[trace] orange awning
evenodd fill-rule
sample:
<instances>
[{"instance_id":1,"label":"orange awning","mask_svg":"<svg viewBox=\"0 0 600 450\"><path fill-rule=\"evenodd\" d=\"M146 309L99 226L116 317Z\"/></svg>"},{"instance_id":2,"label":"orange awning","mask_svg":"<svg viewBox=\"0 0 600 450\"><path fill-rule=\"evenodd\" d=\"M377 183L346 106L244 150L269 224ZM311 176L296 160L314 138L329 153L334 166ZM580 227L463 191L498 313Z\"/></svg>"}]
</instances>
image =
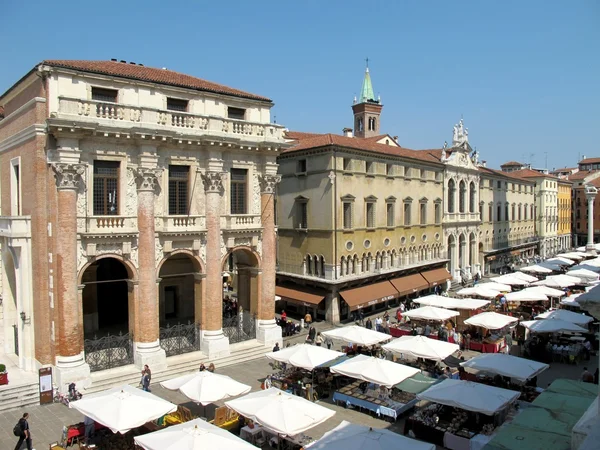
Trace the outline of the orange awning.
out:
<instances>
[{"instance_id":1,"label":"orange awning","mask_svg":"<svg viewBox=\"0 0 600 450\"><path fill-rule=\"evenodd\" d=\"M402 277L396 278L390 281L399 293L400 296L411 294L429 288L429 283L420 273L416 273Z\"/></svg>"},{"instance_id":2,"label":"orange awning","mask_svg":"<svg viewBox=\"0 0 600 450\"><path fill-rule=\"evenodd\" d=\"M452 279L451 275L446 268L440 268L432 270L421 272L421 274L427 281L430 285L432 287Z\"/></svg>"},{"instance_id":3,"label":"orange awning","mask_svg":"<svg viewBox=\"0 0 600 450\"><path fill-rule=\"evenodd\" d=\"M399 296L398 292L389 281L384 281L361 287L340 291L340 294L350 308L350 310L356 310L390 300L398 297Z\"/></svg>"},{"instance_id":4,"label":"orange awning","mask_svg":"<svg viewBox=\"0 0 600 450\"><path fill-rule=\"evenodd\" d=\"M289 301L302 304L305 306L312 306L317 305L325 298L325 294L316 293L316 291L310 292L278 286L276 286L275 293L280 296L282 300Z\"/></svg>"}]
</instances>

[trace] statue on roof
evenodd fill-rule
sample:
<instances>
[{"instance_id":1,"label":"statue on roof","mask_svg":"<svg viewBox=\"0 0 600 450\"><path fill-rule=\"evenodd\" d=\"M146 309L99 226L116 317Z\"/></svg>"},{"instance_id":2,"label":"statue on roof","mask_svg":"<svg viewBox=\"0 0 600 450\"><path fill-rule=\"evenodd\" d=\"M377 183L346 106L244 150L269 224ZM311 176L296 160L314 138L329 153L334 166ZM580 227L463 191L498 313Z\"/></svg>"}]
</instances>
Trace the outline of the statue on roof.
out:
<instances>
[{"instance_id":1,"label":"statue on roof","mask_svg":"<svg viewBox=\"0 0 600 450\"><path fill-rule=\"evenodd\" d=\"M462 117L458 124L454 126L453 131L453 141L452 146L456 148L463 147L467 148L468 144L468 129L464 127L464 123Z\"/></svg>"},{"instance_id":2,"label":"statue on roof","mask_svg":"<svg viewBox=\"0 0 600 450\"><path fill-rule=\"evenodd\" d=\"M477 149L475 149L472 154L471 156L471 160L473 163L473 164L477 166L478 164L479 153Z\"/></svg>"}]
</instances>

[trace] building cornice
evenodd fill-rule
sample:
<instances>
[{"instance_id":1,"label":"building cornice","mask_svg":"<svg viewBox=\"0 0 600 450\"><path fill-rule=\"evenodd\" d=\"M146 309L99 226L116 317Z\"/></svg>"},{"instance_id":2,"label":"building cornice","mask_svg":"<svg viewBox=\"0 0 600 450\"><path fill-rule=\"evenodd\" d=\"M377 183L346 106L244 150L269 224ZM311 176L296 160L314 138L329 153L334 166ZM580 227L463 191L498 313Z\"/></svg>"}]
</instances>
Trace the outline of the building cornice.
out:
<instances>
[{"instance_id":1,"label":"building cornice","mask_svg":"<svg viewBox=\"0 0 600 450\"><path fill-rule=\"evenodd\" d=\"M29 126L10 136L5 140L0 142L0 154L22 145L24 143L38 136L46 134L46 126L43 124L33 124Z\"/></svg>"}]
</instances>

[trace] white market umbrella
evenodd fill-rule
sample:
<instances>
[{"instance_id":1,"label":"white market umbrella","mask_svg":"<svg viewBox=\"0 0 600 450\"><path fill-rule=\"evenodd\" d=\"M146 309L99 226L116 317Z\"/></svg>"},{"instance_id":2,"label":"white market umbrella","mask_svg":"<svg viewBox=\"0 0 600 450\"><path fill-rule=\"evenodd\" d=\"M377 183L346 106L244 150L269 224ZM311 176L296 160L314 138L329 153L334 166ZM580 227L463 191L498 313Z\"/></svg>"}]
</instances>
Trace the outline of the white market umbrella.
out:
<instances>
[{"instance_id":1,"label":"white market umbrella","mask_svg":"<svg viewBox=\"0 0 600 450\"><path fill-rule=\"evenodd\" d=\"M88 417L110 429L114 433L125 433L132 429L177 410L177 406L149 392L127 385L123 385L95 394L90 395L69 404L69 407L77 410Z\"/></svg>"},{"instance_id":2,"label":"white market umbrella","mask_svg":"<svg viewBox=\"0 0 600 450\"><path fill-rule=\"evenodd\" d=\"M383 346L383 349L391 352L405 355L409 355L415 358L421 358L438 361L443 360L460 349L459 345L447 342L436 340L423 336L403 336Z\"/></svg>"},{"instance_id":3,"label":"white market umbrella","mask_svg":"<svg viewBox=\"0 0 600 450\"><path fill-rule=\"evenodd\" d=\"M489 290L493 290L501 292L511 292L512 288L510 284L507 284L498 282L490 281L491 282L481 283L476 286L477 287Z\"/></svg>"},{"instance_id":4,"label":"white market umbrella","mask_svg":"<svg viewBox=\"0 0 600 450\"><path fill-rule=\"evenodd\" d=\"M412 320L413 319L429 320L434 321L438 321L443 322L451 318L459 315L460 313L456 311L430 306L426 306L408 311L403 314L403 316L408 317Z\"/></svg>"},{"instance_id":5,"label":"white market umbrella","mask_svg":"<svg viewBox=\"0 0 600 450\"><path fill-rule=\"evenodd\" d=\"M363 355L358 355L343 362L330 367L331 373L338 373L352 378L386 386L390 388L420 372L421 370L380 358Z\"/></svg>"},{"instance_id":6,"label":"white market umbrella","mask_svg":"<svg viewBox=\"0 0 600 450\"><path fill-rule=\"evenodd\" d=\"M596 285L589 290L577 297L577 302L581 308L587 311L591 314L596 317L600 317L600 285Z\"/></svg>"},{"instance_id":7,"label":"white market umbrella","mask_svg":"<svg viewBox=\"0 0 600 450\"><path fill-rule=\"evenodd\" d=\"M520 396L520 392L489 386L479 383L467 381L451 379L447 379L433 386L423 392L416 395L419 400L424 400L474 412L478 412L488 415L492 415L512 403Z\"/></svg>"},{"instance_id":8,"label":"white market umbrella","mask_svg":"<svg viewBox=\"0 0 600 450\"><path fill-rule=\"evenodd\" d=\"M537 286L542 285L555 288L563 288L581 284L582 283L581 279L573 276L561 274L561 275L548 276L546 279L538 281L532 284Z\"/></svg>"},{"instance_id":9,"label":"white market umbrella","mask_svg":"<svg viewBox=\"0 0 600 450\"><path fill-rule=\"evenodd\" d=\"M386 429L382 429L351 423L343 420L336 428L324 434L322 438L307 447L311 450L388 450L395 449L418 450L436 450L436 445L412 439Z\"/></svg>"},{"instance_id":10,"label":"white market umbrella","mask_svg":"<svg viewBox=\"0 0 600 450\"><path fill-rule=\"evenodd\" d=\"M511 273L513 274L508 274L502 275L498 277L493 278L489 281L500 284L521 286L529 284L530 281L524 279L520 276L516 275L516 273Z\"/></svg>"},{"instance_id":11,"label":"white market umbrella","mask_svg":"<svg viewBox=\"0 0 600 450\"><path fill-rule=\"evenodd\" d=\"M491 299L496 297L502 293L496 290L487 289L480 286L473 287L463 288L457 291L457 295L466 295L484 298Z\"/></svg>"},{"instance_id":12,"label":"white market umbrella","mask_svg":"<svg viewBox=\"0 0 600 450\"><path fill-rule=\"evenodd\" d=\"M557 309L559 310L548 311L541 314L535 317L535 319L558 319L573 323L574 324L584 326L582 325L586 325L594 320L592 317L586 315L573 312L562 309Z\"/></svg>"},{"instance_id":13,"label":"white market umbrella","mask_svg":"<svg viewBox=\"0 0 600 450\"><path fill-rule=\"evenodd\" d=\"M549 365L527 359L500 353L490 353L477 356L467 361L461 363L461 366L472 369L500 375L513 378L523 382L536 376L545 370L549 368Z\"/></svg>"},{"instance_id":14,"label":"white market umbrella","mask_svg":"<svg viewBox=\"0 0 600 450\"><path fill-rule=\"evenodd\" d=\"M470 310L482 308L490 303L488 300L484 300L467 298L460 299L434 295L431 295L415 299L412 301L422 305L433 306L448 309L463 309Z\"/></svg>"},{"instance_id":15,"label":"white market umbrella","mask_svg":"<svg viewBox=\"0 0 600 450\"><path fill-rule=\"evenodd\" d=\"M507 315L501 314L494 312L485 312L480 314L476 315L465 320L464 323L473 326L477 326L492 330L500 329L518 321L518 319Z\"/></svg>"},{"instance_id":16,"label":"white market umbrella","mask_svg":"<svg viewBox=\"0 0 600 450\"><path fill-rule=\"evenodd\" d=\"M561 297L566 295L567 294L563 291L558 289L552 288L545 286L534 286L527 288L527 291L534 292L538 292L545 295L549 297Z\"/></svg>"},{"instance_id":17,"label":"white market umbrella","mask_svg":"<svg viewBox=\"0 0 600 450\"><path fill-rule=\"evenodd\" d=\"M377 344L384 341L390 340L393 336L355 325L350 326L342 327L322 332L322 335L332 338L359 345L364 345L368 346Z\"/></svg>"},{"instance_id":18,"label":"white market umbrella","mask_svg":"<svg viewBox=\"0 0 600 450\"><path fill-rule=\"evenodd\" d=\"M538 279L537 277L529 274L524 273L520 271L518 271L511 274L509 274L513 276L521 279L530 283L537 281Z\"/></svg>"},{"instance_id":19,"label":"white market umbrella","mask_svg":"<svg viewBox=\"0 0 600 450\"><path fill-rule=\"evenodd\" d=\"M587 257L583 252L570 252L566 253L558 254L557 257L561 257L573 260L579 260L583 259Z\"/></svg>"},{"instance_id":20,"label":"white market umbrella","mask_svg":"<svg viewBox=\"0 0 600 450\"><path fill-rule=\"evenodd\" d=\"M533 301L545 301L549 300L546 295L538 291L533 291L529 289L525 289L520 291L509 293L505 295L507 301L518 301L522 302Z\"/></svg>"},{"instance_id":21,"label":"white market umbrella","mask_svg":"<svg viewBox=\"0 0 600 450\"><path fill-rule=\"evenodd\" d=\"M589 331L571 322L559 319L547 319L545 320L533 320L520 322L523 326L532 332L539 333L554 333L575 332L584 333Z\"/></svg>"},{"instance_id":22,"label":"white market umbrella","mask_svg":"<svg viewBox=\"0 0 600 450\"><path fill-rule=\"evenodd\" d=\"M520 269L521 271L526 272L530 272L544 274L553 272L553 270L549 268L538 265L531 265L533 266L528 266Z\"/></svg>"},{"instance_id":23,"label":"white market umbrella","mask_svg":"<svg viewBox=\"0 0 600 450\"><path fill-rule=\"evenodd\" d=\"M554 257L546 260L546 262L557 264L563 266L571 266L576 263L572 260L564 257Z\"/></svg>"},{"instance_id":24,"label":"white market umbrella","mask_svg":"<svg viewBox=\"0 0 600 450\"><path fill-rule=\"evenodd\" d=\"M335 411L300 397L272 387L266 390L254 392L233 400L226 401L224 404L239 414L256 422L274 432L282 435L293 436L303 432L326 421L334 415Z\"/></svg>"},{"instance_id":25,"label":"white market umbrella","mask_svg":"<svg viewBox=\"0 0 600 450\"><path fill-rule=\"evenodd\" d=\"M579 308L581 308L581 306L578 302L577 300L580 295L583 295L581 294L572 294L571 296L567 297L560 301L560 304L563 305Z\"/></svg>"},{"instance_id":26,"label":"white market umbrella","mask_svg":"<svg viewBox=\"0 0 600 450\"><path fill-rule=\"evenodd\" d=\"M566 275L572 276L580 279L587 282L597 281L599 278L599 274L593 271L583 268L568 271Z\"/></svg>"},{"instance_id":27,"label":"white market umbrella","mask_svg":"<svg viewBox=\"0 0 600 450\"><path fill-rule=\"evenodd\" d=\"M194 420L172 426L147 434L134 437L135 444L145 450L203 450L207 449L214 450L256 450L256 447L231 433L201 419L194 419Z\"/></svg>"},{"instance_id":28,"label":"white market umbrella","mask_svg":"<svg viewBox=\"0 0 600 450\"><path fill-rule=\"evenodd\" d=\"M598 265L589 264L590 261L585 261L584 263L578 264L574 266L572 266L570 271L578 270L583 269L591 271L597 274L600 272L600 266Z\"/></svg>"},{"instance_id":29,"label":"white market umbrella","mask_svg":"<svg viewBox=\"0 0 600 450\"><path fill-rule=\"evenodd\" d=\"M210 372L205 370L182 376L166 381L160 383L163 388L170 390L178 390L187 397L203 406L228 398L241 395L247 393L251 390L250 386L243 384L227 376Z\"/></svg>"},{"instance_id":30,"label":"white market umbrella","mask_svg":"<svg viewBox=\"0 0 600 450\"><path fill-rule=\"evenodd\" d=\"M312 370L316 367L333 360L345 354L343 353L328 349L324 347L316 346L308 344L300 344L282 349L276 352L271 352L264 355L269 359L274 360L307 370Z\"/></svg>"}]
</instances>

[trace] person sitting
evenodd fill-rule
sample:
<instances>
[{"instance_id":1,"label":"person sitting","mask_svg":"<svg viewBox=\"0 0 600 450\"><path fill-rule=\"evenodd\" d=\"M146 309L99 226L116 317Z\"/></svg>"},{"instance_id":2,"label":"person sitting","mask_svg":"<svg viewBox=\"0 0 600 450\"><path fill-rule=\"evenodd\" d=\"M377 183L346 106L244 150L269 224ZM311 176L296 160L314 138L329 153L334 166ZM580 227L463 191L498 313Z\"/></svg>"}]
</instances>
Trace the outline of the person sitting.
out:
<instances>
[{"instance_id":1,"label":"person sitting","mask_svg":"<svg viewBox=\"0 0 600 450\"><path fill-rule=\"evenodd\" d=\"M214 373L215 371L215 367L214 363L210 363L208 368L208 372Z\"/></svg>"},{"instance_id":2,"label":"person sitting","mask_svg":"<svg viewBox=\"0 0 600 450\"><path fill-rule=\"evenodd\" d=\"M199 367L199 371L202 372L206 370L206 368L204 364L202 362Z\"/></svg>"}]
</instances>

